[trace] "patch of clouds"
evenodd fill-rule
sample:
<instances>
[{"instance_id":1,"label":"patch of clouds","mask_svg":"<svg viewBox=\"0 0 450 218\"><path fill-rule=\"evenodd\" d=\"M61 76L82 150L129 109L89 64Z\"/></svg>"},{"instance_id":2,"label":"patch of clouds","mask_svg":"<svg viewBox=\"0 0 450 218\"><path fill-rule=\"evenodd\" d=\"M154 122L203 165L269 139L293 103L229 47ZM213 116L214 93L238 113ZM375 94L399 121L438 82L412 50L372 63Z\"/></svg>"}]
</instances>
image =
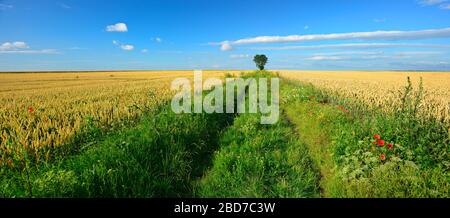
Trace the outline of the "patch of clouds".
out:
<instances>
[{"instance_id":1,"label":"patch of clouds","mask_svg":"<svg viewBox=\"0 0 450 218\"><path fill-rule=\"evenodd\" d=\"M450 5L449 0L418 0L418 4L422 6L439 6L440 10L441 9L447 10L450 9Z\"/></svg>"},{"instance_id":2,"label":"patch of clouds","mask_svg":"<svg viewBox=\"0 0 450 218\"><path fill-rule=\"evenodd\" d=\"M229 42L225 42L221 44L221 46L220 50L223 51L229 51L233 50L233 48Z\"/></svg>"},{"instance_id":3,"label":"patch of clouds","mask_svg":"<svg viewBox=\"0 0 450 218\"><path fill-rule=\"evenodd\" d=\"M76 46L68 48L70 50L87 50L87 48L79 47Z\"/></svg>"},{"instance_id":4,"label":"patch of clouds","mask_svg":"<svg viewBox=\"0 0 450 218\"><path fill-rule=\"evenodd\" d=\"M439 55L444 54L444 52L434 51L407 51L403 52L396 52L396 54L409 55Z\"/></svg>"},{"instance_id":5,"label":"patch of clouds","mask_svg":"<svg viewBox=\"0 0 450 218\"><path fill-rule=\"evenodd\" d=\"M337 56L311 56L313 57L304 58L307 60L319 61L330 60L341 60L345 59L345 57Z\"/></svg>"},{"instance_id":6,"label":"patch of clouds","mask_svg":"<svg viewBox=\"0 0 450 218\"><path fill-rule=\"evenodd\" d=\"M313 54L316 56L321 56L338 55L379 55L385 53L381 51L372 51L368 52L358 51L345 51L343 52L335 52L319 53Z\"/></svg>"},{"instance_id":7,"label":"patch of clouds","mask_svg":"<svg viewBox=\"0 0 450 218\"><path fill-rule=\"evenodd\" d=\"M147 49L143 49L142 48L141 53L148 53L150 51Z\"/></svg>"},{"instance_id":8,"label":"patch of clouds","mask_svg":"<svg viewBox=\"0 0 450 218\"><path fill-rule=\"evenodd\" d=\"M305 35L274 36L260 36L256 37L239 39L234 41L229 41L229 40L220 42L210 43L212 45L220 45L220 49L223 51L227 51L232 50L234 46L250 44L275 43L288 43L301 42L318 41L341 40L385 40L389 41L402 40L416 40L423 39L446 38L450 38L450 28L445 28L441 29L433 29L410 31L384 31L362 32L338 33L325 34Z\"/></svg>"},{"instance_id":9,"label":"patch of clouds","mask_svg":"<svg viewBox=\"0 0 450 218\"><path fill-rule=\"evenodd\" d=\"M134 46L132 45L124 44L126 45L121 45L120 48L127 51L131 51L134 50Z\"/></svg>"},{"instance_id":10,"label":"patch of clouds","mask_svg":"<svg viewBox=\"0 0 450 218\"><path fill-rule=\"evenodd\" d=\"M113 25L109 25L106 27L106 31L109 32L127 32L128 30L127 25L124 23L117 23Z\"/></svg>"},{"instance_id":11,"label":"patch of clouds","mask_svg":"<svg viewBox=\"0 0 450 218\"><path fill-rule=\"evenodd\" d=\"M350 43L348 44L331 44L319 45L297 46L291 46L269 47L254 47L249 49L254 50L266 50L270 51L275 50L308 50L331 49L370 49L393 48L425 48L446 49L450 49L450 45L438 44L432 44L410 43Z\"/></svg>"},{"instance_id":12,"label":"patch of clouds","mask_svg":"<svg viewBox=\"0 0 450 218\"><path fill-rule=\"evenodd\" d=\"M305 60L320 61L328 61L351 60L374 60L385 59L389 60L394 59L418 59L429 58L435 56L444 54L443 52L431 51L414 51L398 52L394 52L387 54L380 51L372 52L347 51L349 52L339 52L319 53L313 54L309 57L306 57Z\"/></svg>"},{"instance_id":13,"label":"patch of clouds","mask_svg":"<svg viewBox=\"0 0 450 218\"><path fill-rule=\"evenodd\" d=\"M7 42L0 44L0 54L59 54L58 50L52 49L32 50L28 44L22 41L17 41L13 42Z\"/></svg>"},{"instance_id":14,"label":"patch of clouds","mask_svg":"<svg viewBox=\"0 0 450 218\"><path fill-rule=\"evenodd\" d=\"M447 2L447 0L419 0L417 1L420 5L424 6L428 6L437 5Z\"/></svg>"},{"instance_id":15,"label":"patch of clouds","mask_svg":"<svg viewBox=\"0 0 450 218\"><path fill-rule=\"evenodd\" d=\"M26 49L30 47L24 42L20 41L15 41L17 42L6 42L0 45L0 51L13 50L22 49Z\"/></svg>"},{"instance_id":16,"label":"patch of clouds","mask_svg":"<svg viewBox=\"0 0 450 218\"><path fill-rule=\"evenodd\" d=\"M235 59L250 58L250 55L248 54L233 54L228 57Z\"/></svg>"},{"instance_id":17,"label":"patch of clouds","mask_svg":"<svg viewBox=\"0 0 450 218\"><path fill-rule=\"evenodd\" d=\"M388 64L390 69L414 70L416 70L414 71L420 70L445 71L449 71L450 69L450 65L448 62L444 61L417 61L413 62L389 62Z\"/></svg>"},{"instance_id":18,"label":"patch of clouds","mask_svg":"<svg viewBox=\"0 0 450 218\"><path fill-rule=\"evenodd\" d=\"M59 54L61 53L54 49L44 49L40 50L16 50L4 51L0 50L0 54Z\"/></svg>"},{"instance_id":19,"label":"patch of clouds","mask_svg":"<svg viewBox=\"0 0 450 218\"><path fill-rule=\"evenodd\" d=\"M162 43L163 41L163 39L159 37L155 37L151 38L151 41L158 43Z\"/></svg>"},{"instance_id":20,"label":"patch of clouds","mask_svg":"<svg viewBox=\"0 0 450 218\"><path fill-rule=\"evenodd\" d=\"M134 46L129 44L124 44L116 40L113 40L112 43L117 46L123 50L127 51L131 51L134 50Z\"/></svg>"}]
</instances>

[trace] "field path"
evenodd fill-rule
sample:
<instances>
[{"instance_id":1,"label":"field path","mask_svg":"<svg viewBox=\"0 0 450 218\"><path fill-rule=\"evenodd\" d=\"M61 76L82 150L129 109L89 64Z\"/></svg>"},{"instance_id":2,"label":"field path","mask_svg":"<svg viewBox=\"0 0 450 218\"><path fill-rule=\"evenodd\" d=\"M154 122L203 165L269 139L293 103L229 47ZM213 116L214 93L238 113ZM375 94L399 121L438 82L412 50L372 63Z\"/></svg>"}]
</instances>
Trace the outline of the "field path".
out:
<instances>
[{"instance_id":1,"label":"field path","mask_svg":"<svg viewBox=\"0 0 450 218\"><path fill-rule=\"evenodd\" d=\"M332 155L331 145L332 141L331 137L332 131L336 128L333 121L339 116L342 115L342 111L339 110L334 106L317 102L315 99L305 101L299 101L290 103L284 106L284 110L287 118L294 127L300 141L304 142L307 146L316 167L320 172L320 180L319 184L321 197L331 197L330 191L331 187L331 181L333 177L335 164Z\"/></svg>"}]
</instances>

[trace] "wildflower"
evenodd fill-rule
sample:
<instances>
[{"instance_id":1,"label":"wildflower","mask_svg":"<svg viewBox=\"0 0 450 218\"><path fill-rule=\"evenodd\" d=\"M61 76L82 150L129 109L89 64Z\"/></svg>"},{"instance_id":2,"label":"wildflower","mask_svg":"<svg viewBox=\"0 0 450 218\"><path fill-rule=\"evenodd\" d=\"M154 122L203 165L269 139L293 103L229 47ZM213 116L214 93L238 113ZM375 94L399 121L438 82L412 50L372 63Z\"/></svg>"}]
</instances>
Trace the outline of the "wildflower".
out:
<instances>
[{"instance_id":1,"label":"wildflower","mask_svg":"<svg viewBox=\"0 0 450 218\"><path fill-rule=\"evenodd\" d=\"M377 143L377 141L372 142L375 146Z\"/></svg>"},{"instance_id":2,"label":"wildflower","mask_svg":"<svg viewBox=\"0 0 450 218\"><path fill-rule=\"evenodd\" d=\"M380 146L384 146L385 145L385 141L380 139L379 141L378 139L378 145Z\"/></svg>"},{"instance_id":3,"label":"wildflower","mask_svg":"<svg viewBox=\"0 0 450 218\"><path fill-rule=\"evenodd\" d=\"M381 136L379 134L375 134L374 137L374 139L381 139Z\"/></svg>"},{"instance_id":4,"label":"wildflower","mask_svg":"<svg viewBox=\"0 0 450 218\"><path fill-rule=\"evenodd\" d=\"M33 113L34 111L33 107L30 106L28 109L28 113Z\"/></svg>"},{"instance_id":5,"label":"wildflower","mask_svg":"<svg viewBox=\"0 0 450 218\"><path fill-rule=\"evenodd\" d=\"M390 149L392 149L393 145L394 144L390 143L386 146Z\"/></svg>"},{"instance_id":6,"label":"wildflower","mask_svg":"<svg viewBox=\"0 0 450 218\"><path fill-rule=\"evenodd\" d=\"M345 113L349 113L349 110L347 109L346 108Z\"/></svg>"},{"instance_id":7,"label":"wildflower","mask_svg":"<svg viewBox=\"0 0 450 218\"><path fill-rule=\"evenodd\" d=\"M385 154L381 154L380 157L381 160L385 160L386 158Z\"/></svg>"}]
</instances>

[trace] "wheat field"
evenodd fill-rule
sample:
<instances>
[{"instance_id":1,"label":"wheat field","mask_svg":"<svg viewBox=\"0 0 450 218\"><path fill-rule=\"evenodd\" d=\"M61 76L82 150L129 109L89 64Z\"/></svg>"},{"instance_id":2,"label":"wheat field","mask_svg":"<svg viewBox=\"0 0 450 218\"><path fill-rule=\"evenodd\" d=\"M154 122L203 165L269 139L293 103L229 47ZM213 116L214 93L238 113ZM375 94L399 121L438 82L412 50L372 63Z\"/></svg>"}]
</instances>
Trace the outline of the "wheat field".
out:
<instances>
[{"instance_id":1,"label":"wheat field","mask_svg":"<svg viewBox=\"0 0 450 218\"><path fill-rule=\"evenodd\" d=\"M69 143L87 122L102 128L110 128L119 127L128 122L135 120L144 112L160 102L170 98L170 83L174 78L183 77L189 78L193 77L193 71L136 71L134 72L73 72L51 73L0 73L0 80L0 129L1 133L0 144L0 165L22 158L23 153L30 153L34 155L33 159L42 160L48 160L53 149ZM224 73L220 71L204 71L203 77L220 77Z\"/></svg>"},{"instance_id":2,"label":"wheat field","mask_svg":"<svg viewBox=\"0 0 450 218\"><path fill-rule=\"evenodd\" d=\"M34 155L33 159L42 160L49 160L52 150L72 142L74 136L81 131L82 127L88 123L101 128L111 128L122 127L125 123L134 121L139 118L142 113L151 109L156 105L171 98L170 84L173 79L180 77L193 78L193 71L126 71L122 72L75 72L53 73L0 73L0 99L2 103L0 110L0 152L0 163L5 164L13 160L22 159L22 154L26 153ZM319 88L325 89L344 97L360 100L370 106L382 107L388 110L393 107L389 100L394 98L394 93L405 85L408 75L415 84L422 77L426 94L423 108L434 116L449 122L450 82L450 73L432 72L382 72L342 71L278 71L282 77L311 83ZM226 73L236 74L240 71L204 71L203 78L214 77L222 77Z\"/></svg>"},{"instance_id":3,"label":"wheat field","mask_svg":"<svg viewBox=\"0 0 450 218\"><path fill-rule=\"evenodd\" d=\"M396 100L395 94L406 85L407 77L410 77L414 86L417 87L422 77L425 94L422 106L423 113L429 114L440 120L444 120L446 123L450 122L450 117L449 113L450 107L450 72L404 72L360 71L279 71L280 75L287 78L310 83L319 88L325 89L342 97L352 99L356 99L363 102L369 107L380 107L387 111L394 109L397 102L391 102Z\"/></svg>"}]
</instances>

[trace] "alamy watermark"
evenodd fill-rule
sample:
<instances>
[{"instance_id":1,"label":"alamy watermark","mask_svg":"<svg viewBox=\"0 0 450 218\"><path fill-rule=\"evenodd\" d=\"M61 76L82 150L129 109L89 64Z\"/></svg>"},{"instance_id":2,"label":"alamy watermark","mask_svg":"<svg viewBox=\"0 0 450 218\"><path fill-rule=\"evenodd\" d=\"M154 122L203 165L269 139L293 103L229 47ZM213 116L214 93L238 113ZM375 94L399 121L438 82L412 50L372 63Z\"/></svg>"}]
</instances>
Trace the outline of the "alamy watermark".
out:
<instances>
[{"instance_id":1,"label":"alamy watermark","mask_svg":"<svg viewBox=\"0 0 450 218\"><path fill-rule=\"evenodd\" d=\"M178 113L237 113L256 113L260 112L262 114L260 124L275 124L279 118L279 78L225 78L225 86L220 78L209 78L203 81L202 71L194 71L193 90L189 78L178 78L172 81L171 86L172 90L178 91L172 99L171 106L173 112ZM269 81L270 79L270 89L269 86ZM267 101L270 97L270 102ZM248 104L245 103L248 99Z\"/></svg>"}]
</instances>

